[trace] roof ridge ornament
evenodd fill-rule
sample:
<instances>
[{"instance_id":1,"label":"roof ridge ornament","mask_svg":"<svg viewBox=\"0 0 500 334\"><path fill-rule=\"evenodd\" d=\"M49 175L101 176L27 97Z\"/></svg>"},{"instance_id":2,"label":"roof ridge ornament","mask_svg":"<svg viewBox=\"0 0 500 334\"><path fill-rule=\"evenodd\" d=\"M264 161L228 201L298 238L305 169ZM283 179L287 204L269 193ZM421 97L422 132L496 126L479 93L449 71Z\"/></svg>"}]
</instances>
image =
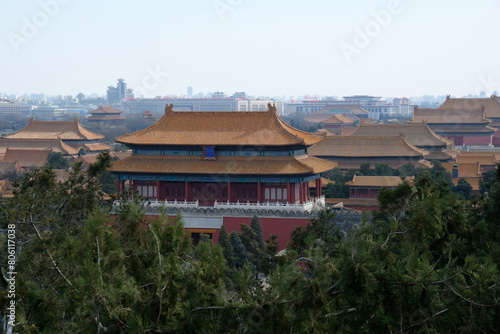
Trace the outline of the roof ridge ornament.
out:
<instances>
[{"instance_id":1,"label":"roof ridge ornament","mask_svg":"<svg viewBox=\"0 0 500 334\"><path fill-rule=\"evenodd\" d=\"M276 114L277 109L275 104L273 105L272 106L270 102L267 104L268 108L268 112L270 112Z\"/></svg>"},{"instance_id":2,"label":"roof ridge ornament","mask_svg":"<svg viewBox=\"0 0 500 334\"><path fill-rule=\"evenodd\" d=\"M168 105L168 103L165 108L165 115L169 115L173 113L173 104Z\"/></svg>"},{"instance_id":3,"label":"roof ridge ornament","mask_svg":"<svg viewBox=\"0 0 500 334\"><path fill-rule=\"evenodd\" d=\"M404 132L399 132L399 137L404 138L405 138L405 136Z\"/></svg>"}]
</instances>

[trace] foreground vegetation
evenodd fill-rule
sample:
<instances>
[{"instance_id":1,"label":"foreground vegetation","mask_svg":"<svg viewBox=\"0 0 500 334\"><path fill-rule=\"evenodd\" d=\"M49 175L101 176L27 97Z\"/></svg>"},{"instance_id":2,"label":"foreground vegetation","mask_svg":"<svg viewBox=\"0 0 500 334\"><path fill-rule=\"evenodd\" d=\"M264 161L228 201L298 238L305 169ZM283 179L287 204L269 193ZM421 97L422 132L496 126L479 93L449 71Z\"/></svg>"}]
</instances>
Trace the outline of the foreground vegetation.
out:
<instances>
[{"instance_id":1,"label":"foreground vegetation","mask_svg":"<svg viewBox=\"0 0 500 334\"><path fill-rule=\"evenodd\" d=\"M196 247L184 230L181 216L171 221L162 213L158 219L146 219L140 201L122 202L115 215L110 215L110 205L103 202L100 180L111 159L105 153L96 164L84 171L75 165L67 182L57 184L50 166L30 173L17 186L14 197L1 203L0 220L5 230L11 223L16 225L16 332L25 333L377 333L497 333L500 320L499 286L500 230L500 174L498 170L487 186L488 196L469 202L451 191L446 181L438 174L422 173L413 185L404 183L394 190L383 190L380 195L380 211L345 233L338 230L332 223L333 213L325 209L306 228L297 228L285 252L279 253L273 236L264 245L258 217L239 233L222 230L218 246L204 237ZM3 311L9 303L7 276L8 268L6 246L1 255Z\"/></svg>"}]
</instances>

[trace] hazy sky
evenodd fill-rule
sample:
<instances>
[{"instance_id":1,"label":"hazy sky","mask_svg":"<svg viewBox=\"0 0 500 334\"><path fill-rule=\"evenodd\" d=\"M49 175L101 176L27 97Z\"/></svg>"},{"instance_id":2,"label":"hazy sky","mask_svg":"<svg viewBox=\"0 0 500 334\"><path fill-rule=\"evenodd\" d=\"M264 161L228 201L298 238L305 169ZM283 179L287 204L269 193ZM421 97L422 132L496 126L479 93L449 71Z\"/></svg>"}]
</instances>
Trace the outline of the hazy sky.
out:
<instances>
[{"instance_id":1,"label":"hazy sky","mask_svg":"<svg viewBox=\"0 0 500 334\"><path fill-rule=\"evenodd\" d=\"M334 95L366 94L384 96L403 96L452 94L458 96L481 91L500 91L499 0L372 0L169 0L165 1L71 0L0 0L0 92L7 93L102 94L121 77L140 95L186 94L186 86L192 86L195 92L223 91L230 94L236 91L245 91L251 95L292 96L305 94Z\"/></svg>"}]
</instances>

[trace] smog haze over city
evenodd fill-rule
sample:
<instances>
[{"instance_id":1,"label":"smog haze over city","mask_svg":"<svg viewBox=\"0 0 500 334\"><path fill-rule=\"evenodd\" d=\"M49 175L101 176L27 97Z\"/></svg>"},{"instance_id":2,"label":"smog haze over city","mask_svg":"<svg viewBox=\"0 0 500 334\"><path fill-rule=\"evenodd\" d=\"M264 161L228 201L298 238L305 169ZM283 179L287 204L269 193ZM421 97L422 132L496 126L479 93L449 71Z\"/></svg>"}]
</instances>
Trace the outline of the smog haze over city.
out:
<instances>
[{"instance_id":1,"label":"smog haze over city","mask_svg":"<svg viewBox=\"0 0 500 334\"><path fill-rule=\"evenodd\" d=\"M461 0L423 1L408 0L346 1L319 0L309 1L217 0L161 1L28 0L24 1L3 1L0 16L2 74L0 78L0 92L7 94L26 94L35 93L73 95L80 93L104 95L107 86L115 84L117 78L125 78L138 97L148 97L185 94L187 86L192 86L195 93L221 91L231 94L237 91L244 91L255 96L296 96L309 94L335 96L362 94L381 96L417 96L426 94L462 96L485 91L488 95L500 89L500 70L496 56L500 51L496 36L500 30L500 2L493 0L465 1Z\"/></svg>"}]
</instances>

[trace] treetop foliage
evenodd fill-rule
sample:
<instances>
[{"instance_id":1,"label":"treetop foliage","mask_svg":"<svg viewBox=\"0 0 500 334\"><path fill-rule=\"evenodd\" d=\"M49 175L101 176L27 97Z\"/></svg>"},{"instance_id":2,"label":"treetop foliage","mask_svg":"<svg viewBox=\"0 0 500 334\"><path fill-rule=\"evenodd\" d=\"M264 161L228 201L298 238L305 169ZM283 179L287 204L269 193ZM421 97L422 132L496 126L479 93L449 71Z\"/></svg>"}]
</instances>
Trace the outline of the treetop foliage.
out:
<instances>
[{"instance_id":1,"label":"treetop foliage","mask_svg":"<svg viewBox=\"0 0 500 334\"><path fill-rule=\"evenodd\" d=\"M18 183L13 198L2 200L0 208L0 220L3 228L15 223L17 240L16 323L14 331L22 333L356 333L496 333L500 322L499 284L500 276L500 172L496 172L488 181L488 195L468 201L451 190L444 174L424 172L412 183L404 182L394 189L383 189L380 194L380 210L347 231L341 231L334 225L334 211L323 210L305 227L296 229L286 250L278 252L273 235L262 250L257 219L252 226L243 225L240 233L222 228L217 246L206 240L194 246L182 223L182 216L168 217L162 212L154 219L145 215L144 205L139 198L123 200L115 207L104 201L100 180L110 162L109 154L102 154L97 163L84 171L74 164L67 182L57 182L50 166L34 170ZM1 248L0 264L3 275L1 301L7 306L6 248Z\"/></svg>"}]
</instances>

